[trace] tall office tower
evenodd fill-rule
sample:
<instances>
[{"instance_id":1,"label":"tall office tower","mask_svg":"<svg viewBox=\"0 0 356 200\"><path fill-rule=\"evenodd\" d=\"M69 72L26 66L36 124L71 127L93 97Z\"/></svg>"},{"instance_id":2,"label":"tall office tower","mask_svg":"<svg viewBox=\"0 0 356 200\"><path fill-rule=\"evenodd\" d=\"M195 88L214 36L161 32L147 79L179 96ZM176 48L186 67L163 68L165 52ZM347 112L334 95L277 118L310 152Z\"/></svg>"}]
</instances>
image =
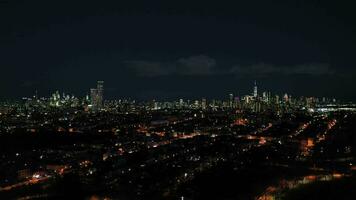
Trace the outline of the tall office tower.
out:
<instances>
[{"instance_id":1,"label":"tall office tower","mask_svg":"<svg viewBox=\"0 0 356 200\"><path fill-rule=\"evenodd\" d=\"M179 108L183 108L184 104L184 100L183 99L179 99Z\"/></svg>"},{"instance_id":2,"label":"tall office tower","mask_svg":"<svg viewBox=\"0 0 356 200\"><path fill-rule=\"evenodd\" d=\"M267 98L269 99L267 100L269 104L270 102L271 104L271 97L272 99L271 92L268 92Z\"/></svg>"},{"instance_id":3,"label":"tall office tower","mask_svg":"<svg viewBox=\"0 0 356 200\"><path fill-rule=\"evenodd\" d=\"M104 81L97 81L97 106L99 109L103 107L103 103L104 99L103 100Z\"/></svg>"},{"instance_id":4,"label":"tall office tower","mask_svg":"<svg viewBox=\"0 0 356 200\"><path fill-rule=\"evenodd\" d=\"M249 104L251 102L252 98L252 96L250 95L245 95L243 99L246 104Z\"/></svg>"},{"instance_id":5,"label":"tall office tower","mask_svg":"<svg viewBox=\"0 0 356 200\"><path fill-rule=\"evenodd\" d=\"M263 92L262 95L263 101L267 102L267 92Z\"/></svg>"},{"instance_id":6,"label":"tall office tower","mask_svg":"<svg viewBox=\"0 0 356 200\"><path fill-rule=\"evenodd\" d=\"M233 93L229 94L229 107L232 108L233 106L233 94L231 94Z\"/></svg>"},{"instance_id":7,"label":"tall office tower","mask_svg":"<svg viewBox=\"0 0 356 200\"><path fill-rule=\"evenodd\" d=\"M277 95L275 96L276 104L278 104L280 103L279 95Z\"/></svg>"},{"instance_id":8,"label":"tall office tower","mask_svg":"<svg viewBox=\"0 0 356 200\"><path fill-rule=\"evenodd\" d=\"M201 104L202 110L205 110L207 107L207 100L204 98L202 98L202 103Z\"/></svg>"},{"instance_id":9,"label":"tall office tower","mask_svg":"<svg viewBox=\"0 0 356 200\"><path fill-rule=\"evenodd\" d=\"M258 92L256 80L255 79L254 86L253 95L256 99L258 95Z\"/></svg>"},{"instance_id":10,"label":"tall office tower","mask_svg":"<svg viewBox=\"0 0 356 200\"><path fill-rule=\"evenodd\" d=\"M284 102L288 102L289 101L289 97L288 94L285 94L283 98Z\"/></svg>"},{"instance_id":11,"label":"tall office tower","mask_svg":"<svg viewBox=\"0 0 356 200\"><path fill-rule=\"evenodd\" d=\"M199 103L200 104L199 100L195 100L194 103L194 108L199 108L200 107Z\"/></svg>"},{"instance_id":12,"label":"tall office tower","mask_svg":"<svg viewBox=\"0 0 356 200\"><path fill-rule=\"evenodd\" d=\"M92 108L95 110L97 109L97 89L91 88L90 91L90 96Z\"/></svg>"},{"instance_id":13,"label":"tall office tower","mask_svg":"<svg viewBox=\"0 0 356 200\"><path fill-rule=\"evenodd\" d=\"M216 105L216 100L214 98L211 102L211 105L210 105L215 111L216 107L215 109Z\"/></svg>"}]
</instances>

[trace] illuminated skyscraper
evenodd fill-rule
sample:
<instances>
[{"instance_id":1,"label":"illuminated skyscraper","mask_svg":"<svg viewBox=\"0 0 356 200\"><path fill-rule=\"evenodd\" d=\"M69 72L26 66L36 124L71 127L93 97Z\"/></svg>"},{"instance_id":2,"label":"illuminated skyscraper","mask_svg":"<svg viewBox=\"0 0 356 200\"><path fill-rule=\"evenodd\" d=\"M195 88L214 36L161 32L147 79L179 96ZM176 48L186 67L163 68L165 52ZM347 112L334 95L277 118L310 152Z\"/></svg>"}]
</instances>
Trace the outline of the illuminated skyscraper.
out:
<instances>
[{"instance_id":1,"label":"illuminated skyscraper","mask_svg":"<svg viewBox=\"0 0 356 200\"><path fill-rule=\"evenodd\" d=\"M90 91L90 96L92 108L95 110L97 107L97 89L91 88Z\"/></svg>"},{"instance_id":2,"label":"illuminated skyscraper","mask_svg":"<svg viewBox=\"0 0 356 200\"><path fill-rule=\"evenodd\" d=\"M288 102L289 101L289 97L288 94L285 94L283 98L284 102Z\"/></svg>"},{"instance_id":3,"label":"illuminated skyscraper","mask_svg":"<svg viewBox=\"0 0 356 200\"><path fill-rule=\"evenodd\" d=\"M234 104L233 99L233 94L231 94L233 93L229 94L229 107L232 108L233 106L233 102Z\"/></svg>"},{"instance_id":4,"label":"illuminated skyscraper","mask_svg":"<svg viewBox=\"0 0 356 200\"><path fill-rule=\"evenodd\" d=\"M255 80L254 85L253 95L256 99L258 95L258 93L257 84Z\"/></svg>"},{"instance_id":5,"label":"illuminated skyscraper","mask_svg":"<svg viewBox=\"0 0 356 200\"><path fill-rule=\"evenodd\" d=\"M184 104L184 100L183 99L179 99L179 108L183 108Z\"/></svg>"},{"instance_id":6,"label":"illuminated skyscraper","mask_svg":"<svg viewBox=\"0 0 356 200\"><path fill-rule=\"evenodd\" d=\"M202 98L202 103L201 104L202 110L205 110L207 107L207 102L206 98Z\"/></svg>"},{"instance_id":7,"label":"illuminated skyscraper","mask_svg":"<svg viewBox=\"0 0 356 200\"><path fill-rule=\"evenodd\" d=\"M275 98L276 102L274 103L279 104L280 103L280 99L279 95L276 95Z\"/></svg>"},{"instance_id":8,"label":"illuminated skyscraper","mask_svg":"<svg viewBox=\"0 0 356 200\"><path fill-rule=\"evenodd\" d=\"M104 85L104 81L98 81L97 84L97 106L99 109L103 107L103 103L104 99L103 100Z\"/></svg>"},{"instance_id":9,"label":"illuminated skyscraper","mask_svg":"<svg viewBox=\"0 0 356 200\"><path fill-rule=\"evenodd\" d=\"M262 97L263 101L267 102L268 100L267 92L263 92L262 95Z\"/></svg>"},{"instance_id":10,"label":"illuminated skyscraper","mask_svg":"<svg viewBox=\"0 0 356 200\"><path fill-rule=\"evenodd\" d=\"M97 88L92 88L90 91L91 103L93 110L97 110L102 108L103 106L103 93L104 87L103 89L104 81L98 81L97 84Z\"/></svg>"}]
</instances>

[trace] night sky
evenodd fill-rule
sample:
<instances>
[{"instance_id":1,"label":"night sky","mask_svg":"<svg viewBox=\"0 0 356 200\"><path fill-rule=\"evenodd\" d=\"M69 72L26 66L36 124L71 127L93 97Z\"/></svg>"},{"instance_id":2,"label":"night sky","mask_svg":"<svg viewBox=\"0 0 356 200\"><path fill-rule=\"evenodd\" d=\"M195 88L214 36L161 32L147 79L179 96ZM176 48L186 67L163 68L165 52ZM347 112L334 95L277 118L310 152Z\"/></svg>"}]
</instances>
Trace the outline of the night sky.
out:
<instances>
[{"instance_id":1,"label":"night sky","mask_svg":"<svg viewBox=\"0 0 356 200\"><path fill-rule=\"evenodd\" d=\"M102 1L6 1L0 0L0 67L1 71L0 99L14 99L34 94L37 89L40 96L48 96L56 90L77 95L86 95L91 87L96 87L96 80L105 80L105 98L169 99L176 98L226 98L228 93L239 95L250 93L256 79L260 90L267 90L279 94L289 93L293 96L323 96L356 101L356 16L355 7L347 1L310 0L306 1L260 1L250 0L227 3L220 1L162 1L113 1L109 4Z\"/></svg>"}]
</instances>

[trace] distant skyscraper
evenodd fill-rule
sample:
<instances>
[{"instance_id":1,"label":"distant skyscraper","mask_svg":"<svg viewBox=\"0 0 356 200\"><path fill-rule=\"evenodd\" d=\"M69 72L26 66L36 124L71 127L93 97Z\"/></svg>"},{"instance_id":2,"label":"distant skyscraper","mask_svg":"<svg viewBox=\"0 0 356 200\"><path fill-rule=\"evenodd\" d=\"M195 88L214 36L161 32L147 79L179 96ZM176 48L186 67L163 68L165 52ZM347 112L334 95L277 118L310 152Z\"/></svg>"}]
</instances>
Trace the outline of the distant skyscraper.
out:
<instances>
[{"instance_id":1,"label":"distant skyscraper","mask_svg":"<svg viewBox=\"0 0 356 200\"><path fill-rule=\"evenodd\" d=\"M97 105L99 109L103 107L103 103L104 99L103 97L104 89L104 81L98 81L97 84Z\"/></svg>"},{"instance_id":2,"label":"distant skyscraper","mask_svg":"<svg viewBox=\"0 0 356 200\"><path fill-rule=\"evenodd\" d=\"M262 97L263 101L267 102L268 101L267 92L263 92L262 95Z\"/></svg>"},{"instance_id":3,"label":"distant skyscraper","mask_svg":"<svg viewBox=\"0 0 356 200\"><path fill-rule=\"evenodd\" d=\"M95 109L97 108L97 89L91 88L90 90L90 94L91 104L94 110Z\"/></svg>"},{"instance_id":4,"label":"distant skyscraper","mask_svg":"<svg viewBox=\"0 0 356 200\"><path fill-rule=\"evenodd\" d=\"M283 97L284 102L288 102L289 101L289 97L288 94L285 94Z\"/></svg>"},{"instance_id":5,"label":"distant skyscraper","mask_svg":"<svg viewBox=\"0 0 356 200\"><path fill-rule=\"evenodd\" d=\"M276 102L274 103L279 104L280 102L280 101L279 97L280 99L279 95L276 95L275 98Z\"/></svg>"},{"instance_id":6,"label":"distant skyscraper","mask_svg":"<svg viewBox=\"0 0 356 200\"><path fill-rule=\"evenodd\" d=\"M254 85L253 95L256 99L258 95L258 93L257 84L255 80Z\"/></svg>"},{"instance_id":7,"label":"distant skyscraper","mask_svg":"<svg viewBox=\"0 0 356 200\"><path fill-rule=\"evenodd\" d=\"M203 110L205 110L207 107L207 102L206 98L202 98L202 102L201 105Z\"/></svg>"},{"instance_id":8,"label":"distant skyscraper","mask_svg":"<svg viewBox=\"0 0 356 200\"><path fill-rule=\"evenodd\" d=\"M92 88L90 91L91 103L93 110L97 110L102 108L103 106L103 99L104 81L98 81L97 84L97 88Z\"/></svg>"},{"instance_id":9,"label":"distant skyscraper","mask_svg":"<svg viewBox=\"0 0 356 200\"><path fill-rule=\"evenodd\" d=\"M184 104L184 100L183 99L179 99L179 108L183 108Z\"/></svg>"},{"instance_id":10,"label":"distant skyscraper","mask_svg":"<svg viewBox=\"0 0 356 200\"><path fill-rule=\"evenodd\" d=\"M233 94L231 94L233 93L229 94L229 107L232 108L233 106Z\"/></svg>"}]
</instances>

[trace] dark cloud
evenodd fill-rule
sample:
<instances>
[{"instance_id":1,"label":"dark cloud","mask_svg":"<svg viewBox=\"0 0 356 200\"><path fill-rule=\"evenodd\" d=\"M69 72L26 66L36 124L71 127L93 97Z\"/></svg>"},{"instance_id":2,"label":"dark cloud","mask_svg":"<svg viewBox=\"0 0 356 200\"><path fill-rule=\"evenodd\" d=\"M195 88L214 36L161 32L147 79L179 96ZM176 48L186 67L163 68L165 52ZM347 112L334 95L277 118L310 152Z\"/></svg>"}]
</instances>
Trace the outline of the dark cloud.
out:
<instances>
[{"instance_id":1,"label":"dark cloud","mask_svg":"<svg viewBox=\"0 0 356 200\"><path fill-rule=\"evenodd\" d=\"M267 64L263 63L250 65L235 65L232 67L225 69L216 67L216 59L203 55L193 56L185 58L181 58L175 61L171 62L140 61L125 61L127 67L135 72L137 76L146 77L152 77L172 75L192 76L213 75L233 74L239 76L243 76L247 75L258 76L285 75L331 75L336 72L331 68L329 64L317 63L294 65L281 65Z\"/></svg>"},{"instance_id":2,"label":"dark cloud","mask_svg":"<svg viewBox=\"0 0 356 200\"><path fill-rule=\"evenodd\" d=\"M195 56L187 58L182 58L178 60L177 71L178 72L184 75L205 75L212 74L216 65L216 60L207 56L201 55L199 56Z\"/></svg>"},{"instance_id":3,"label":"dark cloud","mask_svg":"<svg viewBox=\"0 0 356 200\"><path fill-rule=\"evenodd\" d=\"M180 58L172 62L165 62L145 61L141 60L137 61L125 61L126 67L134 71L138 76L147 77L151 77L171 75L188 75L186 76L195 75L207 75L214 74L216 65L216 60L207 56L203 55L199 55L197 56L193 56L185 58Z\"/></svg>"},{"instance_id":4,"label":"dark cloud","mask_svg":"<svg viewBox=\"0 0 356 200\"><path fill-rule=\"evenodd\" d=\"M260 64L251 65L243 66L238 65L233 67L230 69L230 73L236 74L237 76L252 75L258 76L279 75L329 75L334 74L334 70L327 64L319 64L321 63L313 64L292 65L290 66L281 66L269 64L260 63Z\"/></svg>"}]
</instances>

